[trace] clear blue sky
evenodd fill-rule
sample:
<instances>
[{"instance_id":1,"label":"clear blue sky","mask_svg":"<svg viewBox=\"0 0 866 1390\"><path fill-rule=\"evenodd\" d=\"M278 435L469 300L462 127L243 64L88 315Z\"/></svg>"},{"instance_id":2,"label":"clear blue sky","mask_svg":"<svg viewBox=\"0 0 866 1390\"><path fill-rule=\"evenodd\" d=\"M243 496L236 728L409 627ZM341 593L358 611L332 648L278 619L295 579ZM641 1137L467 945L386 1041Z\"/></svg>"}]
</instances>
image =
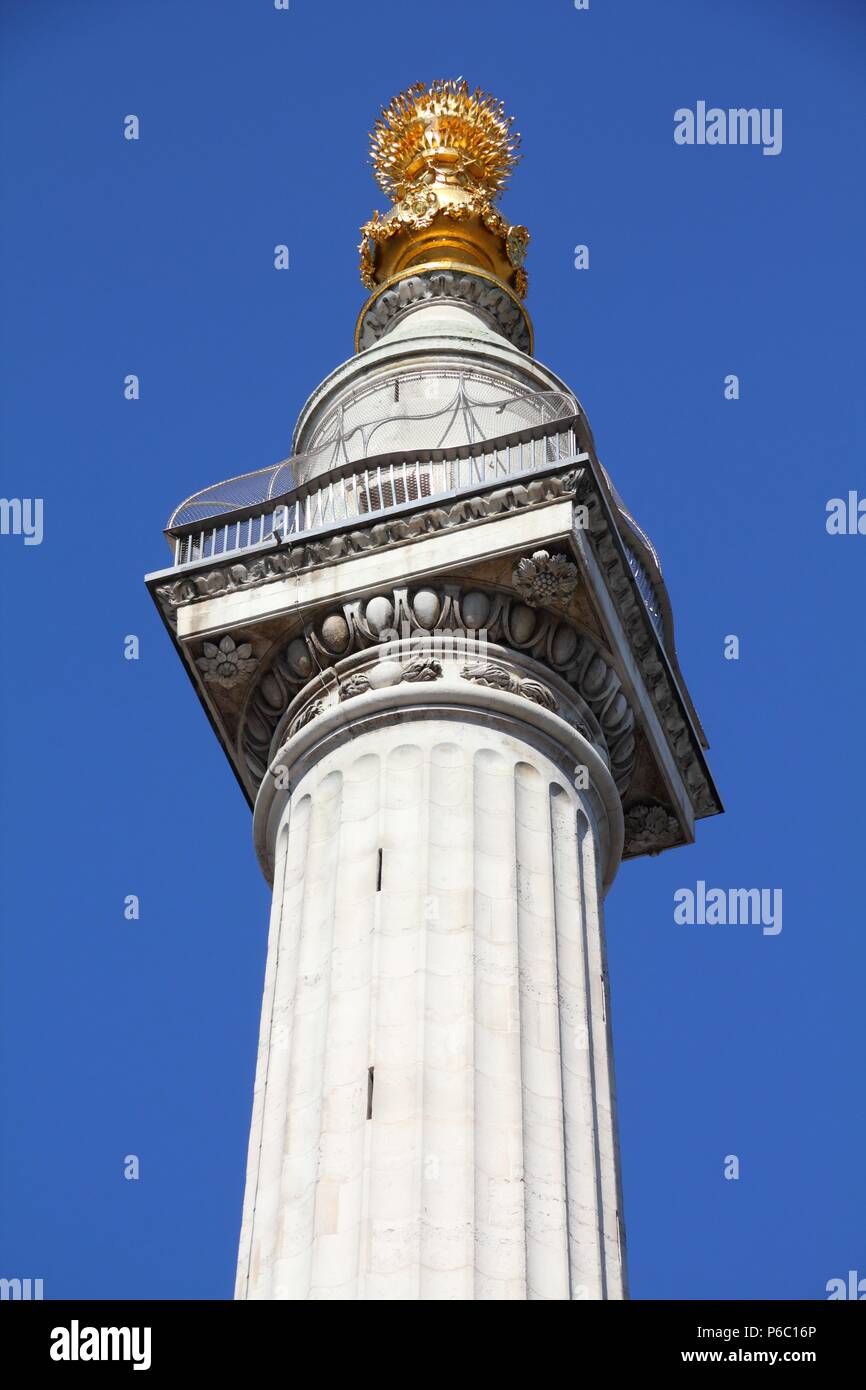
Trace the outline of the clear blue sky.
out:
<instances>
[{"instance_id":1,"label":"clear blue sky","mask_svg":"<svg viewBox=\"0 0 866 1390\"><path fill-rule=\"evenodd\" d=\"M3 2L2 495L45 498L44 544L2 536L2 1115L0 1276L44 1277L46 1297L230 1298L239 1226L269 899L251 848L250 815L140 580L168 561L160 531L175 503L198 487L284 457L304 398L349 353L363 291L356 274L357 227L383 202L367 168L365 134L380 105L415 79L459 74L504 98L523 133L525 155L503 208L531 228L529 301L540 357L571 384L588 412L602 460L660 552L674 607L681 663L711 742L710 759L728 814L700 825L696 846L624 866L607 902L631 1291L636 1298L823 1298L827 1279L866 1268L864 1197L863 603L866 537L827 537L826 499L866 487L864 436L866 6L853 0L704 0L555 2L326 4L295 0L284 14L265 0L7 1ZM673 892L700 879L714 886L783 888L783 932L674 925ZM783 108L783 150L675 146L673 111L696 104ZM272 269L274 244L290 245L291 271ZM590 271L572 269L574 244L590 245ZM139 143L121 138L126 114L141 117ZM123 898L140 895L141 922L124 921ZM141 376L140 402L122 399L128 372ZM140 1156L141 1181L123 1180L123 1157ZM122 659L128 633L141 636L141 660ZM726 374L740 376L741 400L723 400ZM723 659L724 636L740 636L740 661ZM741 1180L723 1179L726 1154L740 1156Z\"/></svg>"}]
</instances>

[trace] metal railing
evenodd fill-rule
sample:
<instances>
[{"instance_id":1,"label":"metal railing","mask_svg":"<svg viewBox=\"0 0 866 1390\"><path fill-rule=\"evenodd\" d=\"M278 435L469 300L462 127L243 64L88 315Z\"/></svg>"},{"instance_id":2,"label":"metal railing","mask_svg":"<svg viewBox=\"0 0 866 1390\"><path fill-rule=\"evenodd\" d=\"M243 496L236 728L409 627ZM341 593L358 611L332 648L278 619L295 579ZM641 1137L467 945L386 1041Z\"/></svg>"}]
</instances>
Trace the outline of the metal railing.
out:
<instances>
[{"instance_id":1,"label":"metal railing","mask_svg":"<svg viewBox=\"0 0 866 1390\"><path fill-rule=\"evenodd\" d=\"M216 518L271 501L279 501L292 490L346 464L363 465L366 460L385 454L389 444L380 442L383 431L397 439L411 439L416 450L445 451L467 443L485 441L507 431L572 419L578 410L575 399L563 391L514 388L508 396L494 393L494 385L483 373L461 370L403 373L394 378L374 380L357 389L317 429L304 451L280 462L207 486L184 500L170 516L167 530L216 522ZM436 399L426 400L426 392L432 386ZM388 409L381 397L388 397Z\"/></svg>"},{"instance_id":2,"label":"metal railing","mask_svg":"<svg viewBox=\"0 0 866 1390\"><path fill-rule=\"evenodd\" d=\"M646 569L632 548L623 537L623 545L629 566L636 580L637 586L647 608L651 621L656 632L664 644L665 638L664 623L658 594L655 586Z\"/></svg>"},{"instance_id":3,"label":"metal railing","mask_svg":"<svg viewBox=\"0 0 866 1390\"><path fill-rule=\"evenodd\" d=\"M340 466L278 497L222 515L206 527L190 524L170 528L165 534L174 548L174 567L221 558L326 528L370 518L416 502L527 473L578 456L575 415L493 438L441 449L395 453Z\"/></svg>"}]
</instances>

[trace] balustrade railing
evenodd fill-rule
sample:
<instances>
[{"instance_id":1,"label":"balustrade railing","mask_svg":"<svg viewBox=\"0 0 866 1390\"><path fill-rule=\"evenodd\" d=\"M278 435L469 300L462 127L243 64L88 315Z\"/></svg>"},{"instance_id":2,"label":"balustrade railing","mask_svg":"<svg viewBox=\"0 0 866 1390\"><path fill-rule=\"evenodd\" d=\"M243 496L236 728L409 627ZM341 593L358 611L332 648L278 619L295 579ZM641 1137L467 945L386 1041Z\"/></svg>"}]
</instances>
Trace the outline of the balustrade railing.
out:
<instances>
[{"instance_id":1,"label":"balustrade railing","mask_svg":"<svg viewBox=\"0 0 866 1390\"><path fill-rule=\"evenodd\" d=\"M485 441L429 451L411 451L343 465L282 495L214 518L210 525L190 524L170 528L166 534L174 549L174 567L222 557L311 532L392 511L418 501L440 497L478 485L531 472L579 456L574 415Z\"/></svg>"}]
</instances>

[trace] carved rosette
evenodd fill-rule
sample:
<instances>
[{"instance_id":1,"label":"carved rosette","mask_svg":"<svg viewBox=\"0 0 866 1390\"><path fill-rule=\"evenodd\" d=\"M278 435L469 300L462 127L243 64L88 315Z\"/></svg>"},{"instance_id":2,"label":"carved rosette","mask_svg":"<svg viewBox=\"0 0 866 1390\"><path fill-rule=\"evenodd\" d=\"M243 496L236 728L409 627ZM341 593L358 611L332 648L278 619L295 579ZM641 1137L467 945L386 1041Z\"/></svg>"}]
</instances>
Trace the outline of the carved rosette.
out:
<instances>
[{"instance_id":1,"label":"carved rosette","mask_svg":"<svg viewBox=\"0 0 866 1390\"><path fill-rule=\"evenodd\" d=\"M237 685L245 675L255 669L256 662L252 655L252 644L248 642L237 644L230 635L225 635L216 642L204 641L202 649L202 653L196 660L196 664L200 671L205 682L229 689Z\"/></svg>"},{"instance_id":2,"label":"carved rosette","mask_svg":"<svg viewBox=\"0 0 866 1390\"><path fill-rule=\"evenodd\" d=\"M550 604L567 602L576 588L578 580L577 566L561 555L551 555L547 550L536 550L531 557L522 558L512 572L512 585L529 606L538 607Z\"/></svg>"}]
</instances>

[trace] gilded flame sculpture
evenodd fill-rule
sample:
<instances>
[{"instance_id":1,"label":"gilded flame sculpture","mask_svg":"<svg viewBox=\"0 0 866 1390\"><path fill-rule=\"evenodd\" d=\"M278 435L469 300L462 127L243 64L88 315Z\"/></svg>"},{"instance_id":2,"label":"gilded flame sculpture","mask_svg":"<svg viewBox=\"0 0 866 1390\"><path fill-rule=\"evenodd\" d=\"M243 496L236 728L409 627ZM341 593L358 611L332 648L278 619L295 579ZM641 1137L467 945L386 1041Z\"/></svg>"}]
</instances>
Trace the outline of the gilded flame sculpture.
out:
<instances>
[{"instance_id":1,"label":"gilded flame sculpture","mask_svg":"<svg viewBox=\"0 0 866 1390\"><path fill-rule=\"evenodd\" d=\"M520 137L500 101L478 89L471 93L464 79L419 83L395 97L382 113L371 132L371 158L377 182L394 204L383 216L377 210L361 230L361 280L370 290L420 269L456 268L491 276L523 298L528 287L524 264L529 236L526 227L510 225L494 205L518 160Z\"/></svg>"}]
</instances>

